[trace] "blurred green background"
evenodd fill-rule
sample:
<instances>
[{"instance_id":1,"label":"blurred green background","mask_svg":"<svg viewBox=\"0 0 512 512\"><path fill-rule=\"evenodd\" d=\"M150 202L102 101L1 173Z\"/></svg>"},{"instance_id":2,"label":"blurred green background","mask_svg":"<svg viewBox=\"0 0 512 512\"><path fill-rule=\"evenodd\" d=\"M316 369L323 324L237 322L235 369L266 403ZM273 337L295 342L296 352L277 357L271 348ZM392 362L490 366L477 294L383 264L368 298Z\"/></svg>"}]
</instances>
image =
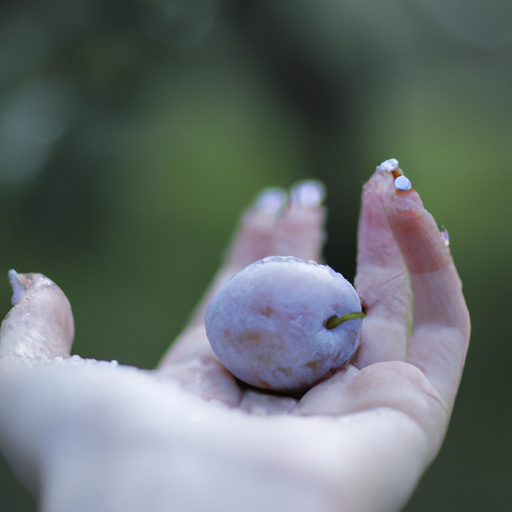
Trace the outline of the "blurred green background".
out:
<instances>
[{"instance_id":1,"label":"blurred green background","mask_svg":"<svg viewBox=\"0 0 512 512\"><path fill-rule=\"evenodd\" d=\"M152 368L177 334L216 269L239 213L262 187L287 186L304 177L320 178L327 184L329 213L326 260L352 280L354 271L360 187L381 161L395 156L439 224L447 228L472 317L473 336L464 377L448 435L440 454L423 479L405 511L512 511L512 386L510 328L512 269L511 259L512 181L512 4L505 0L127 0L3 0L0 7L0 270L41 271L57 282L72 301L76 324L75 354ZM34 511L37 505L0 461L0 511ZM2 315L11 307L7 278L0 280Z\"/></svg>"}]
</instances>

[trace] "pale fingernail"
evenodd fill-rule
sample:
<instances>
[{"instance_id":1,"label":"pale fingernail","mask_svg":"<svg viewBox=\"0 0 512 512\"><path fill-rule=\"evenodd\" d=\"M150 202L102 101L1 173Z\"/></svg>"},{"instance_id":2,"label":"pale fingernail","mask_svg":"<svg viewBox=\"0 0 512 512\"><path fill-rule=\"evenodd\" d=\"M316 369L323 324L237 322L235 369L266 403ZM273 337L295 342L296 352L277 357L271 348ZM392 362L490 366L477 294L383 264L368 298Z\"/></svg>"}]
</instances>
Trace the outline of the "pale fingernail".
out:
<instances>
[{"instance_id":1,"label":"pale fingernail","mask_svg":"<svg viewBox=\"0 0 512 512\"><path fill-rule=\"evenodd\" d=\"M258 209L272 214L276 214L282 209L285 204L286 200L286 193L284 190L277 188L271 188L263 191L256 197L255 204Z\"/></svg>"},{"instance_id":2,"label":"pale fingernail","mask_svg":"<svg viewBox=\"0 0 512 512\"><path fill-rule=\"evenodd\" d=\"M25 293L29 285L30 284L25 276L17 273L14 269L8 271L8 276L13 292L11 300L11 304L14 305L18 303L21 298Z\"/></svg>"},{"instance_id":3,"label":"pale fingernail","mask_svg":"<svg viewBox=\"0 0 512 512\"><path fill-rule=\"evenodd\" d=\"M391 172L394 170L399 168L399 163L397 159L392 158L382 162L378 167L377 165L377 170Z\"/></svg>"},{"instance_id":4,"label":"pale fingernail","mask_svg":"<svg viewBox=\"0 0 512 512\"><path fill-rule=\"evenodd\" d=\"M397 190L405 191L410 190L412 186L410 180L403 175L396 177L394 183Z\"/></svg>"},{"instance_id":5,"label":"pale fingernail","mask_svg":"<svg viewBox=\"0 0 512 512\"><path fill-rule=\"evenodd\" d=\"M320 205L325 198L326 192L325 186L321 182L314 180L306 180L308 181L303 181L293 186L290 192L290 202L295 205L306 207L316 207Z\"/></svg>"}]
</instances>

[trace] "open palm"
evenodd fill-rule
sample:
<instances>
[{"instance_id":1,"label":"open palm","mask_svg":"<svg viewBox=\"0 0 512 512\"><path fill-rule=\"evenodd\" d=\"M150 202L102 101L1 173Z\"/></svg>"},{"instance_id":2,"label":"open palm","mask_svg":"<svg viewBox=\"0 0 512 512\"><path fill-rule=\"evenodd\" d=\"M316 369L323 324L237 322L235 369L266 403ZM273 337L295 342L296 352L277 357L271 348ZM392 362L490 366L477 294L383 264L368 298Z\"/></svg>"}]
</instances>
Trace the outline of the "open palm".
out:
<instances>
[{"instance_id":1,"label":"open palm","mask_svg":"<svg viewBox=\"0 0 512 512\"><path fill-rule=\"evenodd\" d=\"M66 298L53 284L41 283L38 275L17 278L24 295L5 320L0 335L0 446L22 480L39 496L41 512L79 511L119 512L144 511L225 512L280 511L396 511L402 507L442 444L460 379L469 338L469 321L458 276L445 241L415 191L397 191L392 173L378 170L363 189L356 288L366 309L360 349L350 364L300 397L269 393L241 384L220 363L209 346L204 327L204 312L213 295L234 273L254 261L271 254L291 255L307 260L321 260L324 215L319 184L305 182L293 188L287 201L284 192L266 191L243 216L224 263L189 324L155 371L149 371L69 356L73 334ZM36 319L36 336L30 318Z\"/></svg>"}]
</instances>

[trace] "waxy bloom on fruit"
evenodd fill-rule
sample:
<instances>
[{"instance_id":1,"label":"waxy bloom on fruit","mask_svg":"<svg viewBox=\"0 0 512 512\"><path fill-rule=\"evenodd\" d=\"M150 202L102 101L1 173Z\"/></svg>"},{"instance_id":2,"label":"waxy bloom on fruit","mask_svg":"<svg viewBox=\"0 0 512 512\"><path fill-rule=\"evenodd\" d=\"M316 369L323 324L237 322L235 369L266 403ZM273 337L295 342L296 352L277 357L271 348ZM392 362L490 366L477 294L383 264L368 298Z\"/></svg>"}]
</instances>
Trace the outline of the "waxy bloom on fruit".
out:
<instances>
[{"instance_id":1,"label":"waxy bloom on fruit","mask_svg":"<svg viewBox=\"0 0 512 512\"><path fill-rule=\"evenodd\" d=\"M363 313L360 300L354 288L344 277L327 266L290 257L271 256L251 264L234 276L214 297L206 312L206 329L208 338L214 351L222 363L240 380L260 388L286 392L303 392L330 375L345 364L353 355L359 344Z\"/></svg>"}]
</instances>

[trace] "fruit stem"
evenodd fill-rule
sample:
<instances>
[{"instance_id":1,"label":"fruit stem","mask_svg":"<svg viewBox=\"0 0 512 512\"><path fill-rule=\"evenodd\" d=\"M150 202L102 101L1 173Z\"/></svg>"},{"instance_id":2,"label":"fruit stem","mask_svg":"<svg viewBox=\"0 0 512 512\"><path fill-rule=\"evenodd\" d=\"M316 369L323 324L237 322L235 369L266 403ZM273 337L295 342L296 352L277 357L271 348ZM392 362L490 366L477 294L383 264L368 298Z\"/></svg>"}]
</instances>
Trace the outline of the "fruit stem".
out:
<instances>
[{"instance_id":1,"label":"fruit stem","mask_svg":"<svg viewBox=\"0 0 512 512\"><path fill-rule=\"evenodd\" d=\"M331 317L324 322L324 326L328 329L331 330L335 328L345 322L349 320L364 318L367 315L363 312L350 312L340 316L335 316Z\"/></svg>"}]
</instances>

